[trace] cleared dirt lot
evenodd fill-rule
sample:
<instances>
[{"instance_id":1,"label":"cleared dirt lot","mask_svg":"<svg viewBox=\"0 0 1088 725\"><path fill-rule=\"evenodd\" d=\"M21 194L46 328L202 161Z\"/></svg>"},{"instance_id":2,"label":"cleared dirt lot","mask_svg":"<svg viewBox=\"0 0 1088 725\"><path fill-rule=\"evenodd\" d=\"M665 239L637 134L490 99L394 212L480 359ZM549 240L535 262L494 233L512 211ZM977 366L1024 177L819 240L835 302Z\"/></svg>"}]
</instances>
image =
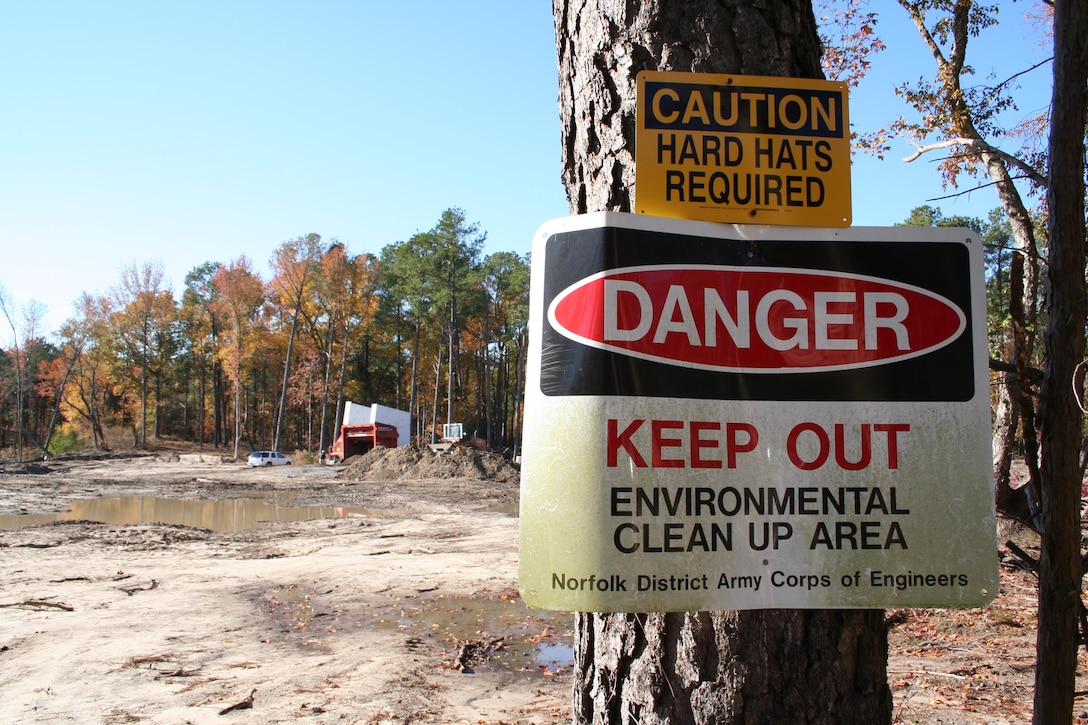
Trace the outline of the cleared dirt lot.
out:
<instances>
[{"instance_id":1,"label":"cleared dirt lot","mask_svg":"<svg viewBox=\"0 0 1088 725\"><path fill-rule=\"evenodd\" d=\"M0 465L0 722L114 723L309 722L315 723L500 722L553 723L569 721L571 614L529 611L516 596L518 482L498 465L444 469L431 462L401 458L354 469L311 466L253 469L206 454L167 454L63 459L34 466ZM899 610L888 612L892 651L889 669L897 723L1024 723L1030 720L1035 630L1033 575L1009 560L1002 567L1002 591L994 605L984 610ZM273 520L239 530L228 530L246 515ZM1033 552L1031 538L1020 534L1020 544ZM181 524L157 523L177 514ZM421 469L436 477L415 481Z\"/></svg>"},{"instance_id":2,"label":"cleared dirt lot","mask_svg":"<svg viewBox=\"0 0 1088 725\"><path fill-rule=\"evenodd\" d=\"M0 722L282 722L304 717L306 722L563 722L569 689L562 643L569 640L570 616L529 611L516 596L517 483L463 480L356 482L336 478L341 469L313 466L255 469L187 455L59 462L0 475L0 514L10 527L13 515L48 514L68 503L115 497L130 520L156 505L155 499L184 499L214 512L186 527L145 522L125 525L66 521L0 530ZM277 520L231 534L200 527L200 520L220 524L225 501L245 509L271 501L289 517L301 509L331 517L307 521ZM252 695L252 706L218 715Z\"/></svg>"}]
</instances>

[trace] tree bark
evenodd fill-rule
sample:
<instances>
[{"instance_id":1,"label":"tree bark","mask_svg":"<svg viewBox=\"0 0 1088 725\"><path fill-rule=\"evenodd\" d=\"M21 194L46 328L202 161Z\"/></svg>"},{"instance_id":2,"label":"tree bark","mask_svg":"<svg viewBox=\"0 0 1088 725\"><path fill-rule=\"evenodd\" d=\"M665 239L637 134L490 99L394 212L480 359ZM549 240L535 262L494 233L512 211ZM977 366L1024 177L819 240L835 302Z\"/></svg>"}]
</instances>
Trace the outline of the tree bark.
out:
<instances>
[{"instance_id":1,"label":"tree bark","mask_svg":"<svg viewBox=\"0 0 1088 725\"><path fill-rule=\"evenodd\" d=\"M633 209L634 183L635 90L638 71L663 70L822 78L819 41L810 1L784 0L777 2L746 2L742 0L648 0L619 3L608 0L553 0L559 68L559 106L562 125L563 179L572 213Z\"/></svg>"},{"instance_id":2,"label":"tree bark","mask_svg":"<svg viewBox=\"0 0 1088 725\"><path fill-rule=\"evenodd\" d=\"M580 613L576 616L574 722L606 725L672 723L890 723L892 698L886 682L887 636L881 610L808 610L665 614L622 614ZM821 78L819 42L810 0L754 2L747 0L648 0L619 3L612 0L553 0L559 67L559 106L562 123L563 177L572 214L606 210L628 212L634 208L636 79L642 69Z\"/></svg>"},{"instance_id":3,"label":"tree bark","mask_svg":"<svg viewBox=\"0 0 1088 725\"><path fill-rule=\"evenodd\" d=\"M770 611L712 612L657 614L581 614L576 639L576 679L592 674L592 680L575 683L574 721L585 723L639 723L646 725L673 723L817 723L890 723L891 699L886 683L887 639L882 610L780 610Z\"/></svg>"},{"instance_id":4,"label":"tree bark","mask_svg":"<svg viewBox=\"0 0 1088 725\"><path fill-rule=\"evenodd\" d=\"M1041 545L1034 725L1070 723L1075 689L1077 637L1077 612L1081 601L1080 510L1081 488L1079 455L1082 422L1080 390L1070 390L1085 354L1086 287L1085 282L1085 129L1088 104L1088 6L1081 0L1057 0L1054 4L1054 78L1049 155L1049 285L1046 338L1049 355L1044 374L1040 415L1043 484L1042 497L1043 534Z\"/></svg>"}]
</instances>

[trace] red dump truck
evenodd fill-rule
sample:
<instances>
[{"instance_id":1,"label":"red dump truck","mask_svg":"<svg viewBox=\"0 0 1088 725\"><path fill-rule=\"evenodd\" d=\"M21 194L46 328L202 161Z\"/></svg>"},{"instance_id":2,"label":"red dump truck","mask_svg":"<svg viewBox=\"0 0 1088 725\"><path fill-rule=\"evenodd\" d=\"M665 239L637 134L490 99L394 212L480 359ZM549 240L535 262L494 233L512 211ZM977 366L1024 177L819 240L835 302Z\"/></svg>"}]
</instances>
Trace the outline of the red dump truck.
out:
<instances>
[{"instance_id":1,"label":"red dump truck","mask_svg":"<svg viewBox=\"0 0 1088 725\"><path fill-rule=\"evenodd\" d=\"M367 424L345 425L341 427L340 434L328 452L328 462L334 464L356 455L363 455L375 447L388 448L397 448L398 432L396 427L382 424Z\"/></svg>"},{"instance_id":2,"label":"red dump truck","mask_svg":"<svg viewBox=\"0 0 1088 725\"><path fill-rule=\"evenodd\" d=\"M376 404L367 407L351 402L346 402L339 436L328 451L326 462L335 465L353 456L364 454L374 448L394 448L408 444L411 425L411 415L407 412Z\"/></svg>"}]
</instances>

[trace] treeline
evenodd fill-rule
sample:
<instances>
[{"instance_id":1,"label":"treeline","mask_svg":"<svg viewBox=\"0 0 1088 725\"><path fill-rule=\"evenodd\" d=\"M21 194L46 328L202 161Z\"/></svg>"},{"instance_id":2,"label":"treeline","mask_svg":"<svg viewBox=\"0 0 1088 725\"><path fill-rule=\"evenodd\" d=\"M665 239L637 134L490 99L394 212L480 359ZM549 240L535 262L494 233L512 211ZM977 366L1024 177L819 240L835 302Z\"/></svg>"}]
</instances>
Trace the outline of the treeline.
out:
<instances>
[{"instance_id":1,"label":"treeline","mask_svg":"<svg viewBox=\"0 0 1088 725\"><path fill-rule=\"evenodd\" d=\"M136 448L164 438L189 441L244 457L253 448L316 453L332 444L346 400L367 405L375 402L414 413L413 438L428 443L445 422L463 422L465 434L483 439L493 449L513 452L520 435L528 307L529 259L506 251L483 256L484 233L458 209L448 209L433 228L383 248L377 256L348 250L347 245L312 234L281 243L270 259L271 279L263 280L247 257L199 265L186 276L180 300L166 287L161 266L151 262L124 268L118 284L102 297L84 294L52 342L40 333L40 313L33 305L17 314L7 294L0 294L0 306L15 341L0 357L0 445L21 460L86 447L107 448L120 429Z\"/></svg>"},{"instance_id":2,"label":"treeline","mask_svg":"<svg viewBox=\"0 0 1088 725\"><path fill-rule=\"evenodd\" d=\"M529 259L506 251L483 256L484 233L458 209L448 209L431 229L381 249L378 255L352 252L344 244L312 234L283 242L271 255L271 279L263 280L245 255L226 263L208 262L189 271L179 299L165 285L161 268L152 263L126 268L108 295L84 295L52 341L40 333L34 305L17 314L0 287L0 309L16 342L0 355L0 448L22 459L86 447L107 448L124 431L123 444L144 447L162 438L189 441L239 456L254 448L319 453L334 441L345 402L377 403L413 412L413 439L424 443L441 434L443 422L462 422L466 435L481 438L493 449L513 453L519 445L527 338ZM940 210L923 205L902 223L911 226L967 226L979 232L985 246L990 356L1002 370L1012 358L1009 269L1013 257L1010 224L998 209L987 220L943 215ZM1027 331L1038 329L1040 305L1033 305ZM1000 386L994 385L994 406L1000 410Z\"/></svg>"}]
</instances>

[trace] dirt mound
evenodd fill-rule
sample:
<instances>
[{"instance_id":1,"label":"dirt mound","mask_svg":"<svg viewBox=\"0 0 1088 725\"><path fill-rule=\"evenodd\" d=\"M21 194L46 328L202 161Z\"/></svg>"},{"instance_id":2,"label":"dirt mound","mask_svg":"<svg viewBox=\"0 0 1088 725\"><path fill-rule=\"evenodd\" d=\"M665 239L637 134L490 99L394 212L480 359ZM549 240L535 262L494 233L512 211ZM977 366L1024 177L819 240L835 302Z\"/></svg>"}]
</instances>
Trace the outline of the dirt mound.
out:
<instances>
[{"instance_id":1,"label":"dirt mound","mask_svg":"<svg viewBox=\"0 0 1088 725\"><path fill-rule=\"evenodd\" d=\"M427 448L406 446L394 449L376 448L363 455L349 459L338 477L343 479L361 481L397 480L466 479L481 479L505 483L517 483L520 479L520 467L496 453L484 452L466 447L455 447L446 452L434 452Z\"/></svg>"}]
</instances>

